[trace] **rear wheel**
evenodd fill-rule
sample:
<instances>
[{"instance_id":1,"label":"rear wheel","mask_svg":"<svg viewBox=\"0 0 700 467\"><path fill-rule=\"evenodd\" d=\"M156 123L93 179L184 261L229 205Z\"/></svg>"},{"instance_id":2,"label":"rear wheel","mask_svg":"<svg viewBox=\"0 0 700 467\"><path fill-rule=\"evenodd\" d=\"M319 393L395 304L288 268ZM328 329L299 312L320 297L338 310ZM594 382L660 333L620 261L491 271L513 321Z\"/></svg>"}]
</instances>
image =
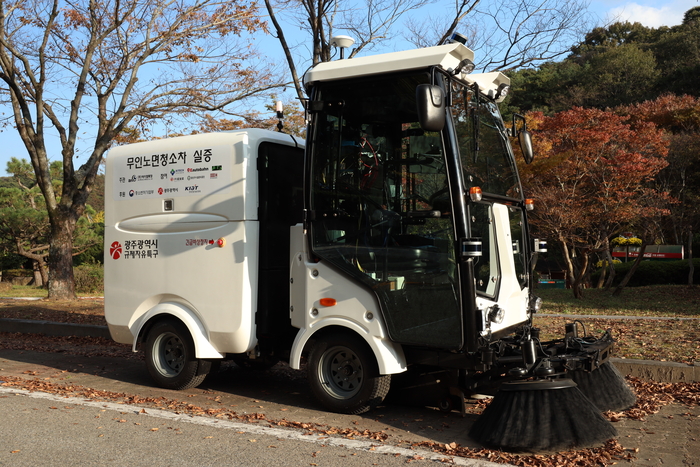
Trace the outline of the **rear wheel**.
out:
<instances>
[{"instance_id":1,"label":"rear wheel","mask_svg":"<svg viewBox=\"0 0 700 467\"><path fill-rule=\"evenodd\" d=\"M165 320L157 323L150 329L146 342L146 362L149 373L156 383L162 388L180 390L195 387L202 383L211 369L211 362L195 359L195 350L193 341L189 332L185 325L175 320Z\"/></svg>"},{"instance_id":2,"label":"rear wheel","mask_svg":"<svg viewBox=\"0 0 700 467\"><path fill-rule=\"evenodd\" d=\"M308 377L312 392L324 407L331 411L350 414L358 414L363 413L380 404L389 390L391 375L379 375L374 356L365 342L359 337L342 334L324 336L316 342L309 355Z\"/></svg>"}]
</instances>

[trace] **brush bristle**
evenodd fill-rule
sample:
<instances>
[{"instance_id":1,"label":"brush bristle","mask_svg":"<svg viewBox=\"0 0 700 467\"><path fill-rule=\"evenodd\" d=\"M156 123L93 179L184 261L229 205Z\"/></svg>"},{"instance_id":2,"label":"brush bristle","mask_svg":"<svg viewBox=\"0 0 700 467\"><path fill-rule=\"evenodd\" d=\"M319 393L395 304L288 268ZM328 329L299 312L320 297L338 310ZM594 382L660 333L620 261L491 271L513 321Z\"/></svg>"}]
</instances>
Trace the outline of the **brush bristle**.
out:
<instances>
[{"instance_id":1,"label":"brush bristle","mask_svg":"<svg viewBox=\"0 0 700 467\"><path fill-rule=\"evenodd\" d=\"M580 448L598 445L618 435L615 429L601 414L597 408L574 386L562 389L499 391L494 399L477 420L470 430L470 437L487 447L497 448L513 452L535 452L564 450L576 447Z\"/></svg>"},{"instance_id":2,"label":"brush bristle","mask_svg":"<svg viewBox=\"0 0 700 467\"><path fill-rule=\"evenodd\" d=\"M597 369L591 372L581 371L575 371L568 374L570 378L574 380L581 391L587 398L597 406L600 411L620 411L625 410L633 406L636 402L636 395L629 386L622 375L611 362L606 362Z\"/></svg>"}]
</instances>

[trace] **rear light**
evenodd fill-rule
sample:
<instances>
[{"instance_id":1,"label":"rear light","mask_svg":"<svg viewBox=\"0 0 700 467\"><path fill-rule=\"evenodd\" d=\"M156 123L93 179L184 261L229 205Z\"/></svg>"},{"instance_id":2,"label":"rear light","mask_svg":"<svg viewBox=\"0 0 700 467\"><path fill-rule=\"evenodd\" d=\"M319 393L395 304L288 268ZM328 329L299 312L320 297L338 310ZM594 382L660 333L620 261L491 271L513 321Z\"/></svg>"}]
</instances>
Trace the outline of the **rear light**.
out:
<instances>
[{"instance_id":1,"label":"rear light","mask_svg":"<svg viewBox=\"0 0 700 467\"><path fill-rule=\"evenodd\" d=\"M469 191L470 198L473 202L477 202L482 200L482 189L479 187L471 187Z\"/></svg>"},{"instance_id":2,"label":"rear light","mask_svg":"<svg viewBox=\"0 0 700 467\"><path fill-rule=\"evenodd\" d=\"M526 199L525 202L525 206L527 211L531 211L534 210L534 200L532 199Z\"/></svg>"}]
</instances>

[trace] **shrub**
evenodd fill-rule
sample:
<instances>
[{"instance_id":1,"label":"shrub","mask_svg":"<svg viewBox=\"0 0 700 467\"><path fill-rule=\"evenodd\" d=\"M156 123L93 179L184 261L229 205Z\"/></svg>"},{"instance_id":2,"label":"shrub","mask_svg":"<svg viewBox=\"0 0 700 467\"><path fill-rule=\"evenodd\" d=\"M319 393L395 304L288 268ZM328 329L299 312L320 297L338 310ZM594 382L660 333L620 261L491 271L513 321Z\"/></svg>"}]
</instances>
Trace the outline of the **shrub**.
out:
<instances>
[{"instance_id":1,"label":"shrub","mask_svg":"<svg viewBox=\"0 0 700 467\"><path fill-rule=\"evenodd\" d=\"M640 263L639 267L627 285L631 287L654 285L683 285L687 284L689 269L687 260L669 261L655 261L645 260ZM615 265L616 276L613 285L616 286L625 276L633 264L633 260L629 262ZM700 284L700 258L693 258L694 270L694 284ZM600 274L600 270L592 274L591 282L596 283Z\"/></svg>"},{"instance_id":2,"label":"shrub","mask_svg":"<svg viewBox=\"0 0 700 467\"><path fill-rule=\"evenodd\" d=\"M33 271L29 269L23 269L11 269L3 270L2 273L3 280L10 280L13 278L33 277Z\"/></svg>"},{"instance_id":3,"label":"shrub","mask_svg":"<svg viewBox=\"0 0 700 467\"><path fill-rule=\"evenodd\" d=\"M29 269L20 269L9 269L2 271L2 282L4 282L13 285L27 285L33 281L33 271Z\"/></svg>"},{"instance_id":4,"label":"shrub","mask_svg":"<svg viewBox=\"0 0 700 467\"><path fill-rule=\"evenodd\" d=\"M4 294L9 292L12 288L12 284L9 282L0 282L0 294Z\"/></svg>"},{"instance_id":5,"label":"shrub","mask_svg":"<svg viewBox=\"0 0 700 467\"><path fill-rule=\"evenodd\" d=\"M100 264L84 264L79 266L74 267L74 278L77 293L88 294L96 293L102 295L104 288L104 275L103 266Z\"/></svg>"}]
</instances>

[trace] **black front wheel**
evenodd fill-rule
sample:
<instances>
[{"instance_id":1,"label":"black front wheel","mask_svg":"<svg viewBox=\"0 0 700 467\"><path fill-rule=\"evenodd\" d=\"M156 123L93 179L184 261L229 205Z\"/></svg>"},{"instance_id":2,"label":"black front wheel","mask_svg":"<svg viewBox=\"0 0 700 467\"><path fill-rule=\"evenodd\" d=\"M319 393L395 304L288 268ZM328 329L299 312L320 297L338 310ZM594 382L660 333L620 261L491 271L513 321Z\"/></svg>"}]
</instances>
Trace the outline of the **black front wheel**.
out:
<instances>
[{"instance_id":1,"label":"black front wheel","mask_svg":"<svg viewBox=\"0 0 700 467\"><path fill-rule=\"evenodd\" d=\"M389 391L391 375L379 375L375 359L368 345L358 336L337 334L321 337L313 347L309 356L308 377L312 392L324 407L330 411L349 414L358 414L363 413L380 404Z\"/></svg>"},{"instance_id":2,"label":"black front wheel","mask_svg":"<svg viewBox=\"0 0 700 467\"><path fill-rule=\"evenodd\" d=\"M196 359L194 343L188 330L184 324L174 320L164 320L155 324L149 331L146 342L146 362L149 373L156 383L162 388L178 390L193 388L202 383L211 369L211 362Z\"/></svg>"}]
</instances>

